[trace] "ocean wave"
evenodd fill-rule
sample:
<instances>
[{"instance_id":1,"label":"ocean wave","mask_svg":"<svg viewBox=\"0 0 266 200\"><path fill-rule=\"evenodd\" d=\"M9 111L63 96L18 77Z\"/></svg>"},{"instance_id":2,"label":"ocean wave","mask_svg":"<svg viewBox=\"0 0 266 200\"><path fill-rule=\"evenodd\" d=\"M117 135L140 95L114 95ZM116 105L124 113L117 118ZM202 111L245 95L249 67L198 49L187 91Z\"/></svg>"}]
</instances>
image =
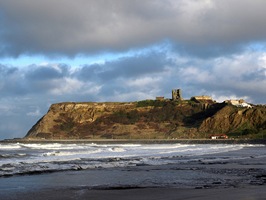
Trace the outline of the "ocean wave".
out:
<instances>
[{"instance_id":1,"label":"ocean wave","mask_svg":"<svg viewBox=\"0 0 266 200\"><path fill-rule=\"evenodd\" d=\"M13 154L0 154L0 159L1 159L16 158L25 157L28 155L24 153L15 153Z\"/></svg>"},{"instance_id":2,"label":"ocean wave","mask_svg":"<svg viewBox=\"0 0 266 200\"><path fill-rule=\"evenodd\" d=\"M119 147L113 147L108 149L110 150L108 151L115 152L123 152L127 151L123 148Z\"/></svg>"},{"instance_id":3,"label":"ocean wave","mask_svg":"<svg viewBox=\"0 0 266 200\"><path fill-rule=\"evenodd\" d=\"M52 143L54 144L20 144L21 147L33 149L62 149L62 147L66 148L68 147L62 144L56 143Z\"/></svg>"},{"instance_id":4,"label":"ocean wave","mask_svg":"<svg viewBox=\"0 0 266 200\"><path fill-rule=\"evenodd\" d=\"M45 157L48 156L57 156L61 157L68 156L82 156L82 155L86 156L91 155L93 154L102 152L102 150L100 149L95 149L93 150L76 151L56 151L46 152L41 155Z\"/></svg>"},{"instance_id":5,"label":"ocean wave","mask_svg":"<svg viewBox=\"0 0 266 200\"><path fill-rule=\"evenodd\" d=\"M129 166L148 165L160 165L172 163L187 162L191 162L198 159L208 162L213 161L218 162L220 158L223 162L227 159L240 159L248 157L249 154L245 154L246 150L255 151L254 156L266 156L264 145L234 144L198 144L194 145L188 144L102 144L65 144L61 143L43 144L34 143L36 144L1 144L2 150L0 147L0 176L16 174L31 173L42 173L43 171L74 170L98 168L121 167ZM241 152L234 157L221 157L221 153L228 152L234 152L237 151ZM212 157L206 156L212 154Z\"/></svg>"},{"instance_id":6,"label":"ocean wave","mask_svg":"<svg viewBox=\"0 0 266 200\"><path fill-rule=\"evenodd\" d=\"M0 144L0 150L8 150L11 149L9 150L15 149L19 149L22 147L18 144Z\"/></svg>"}]
</instances>

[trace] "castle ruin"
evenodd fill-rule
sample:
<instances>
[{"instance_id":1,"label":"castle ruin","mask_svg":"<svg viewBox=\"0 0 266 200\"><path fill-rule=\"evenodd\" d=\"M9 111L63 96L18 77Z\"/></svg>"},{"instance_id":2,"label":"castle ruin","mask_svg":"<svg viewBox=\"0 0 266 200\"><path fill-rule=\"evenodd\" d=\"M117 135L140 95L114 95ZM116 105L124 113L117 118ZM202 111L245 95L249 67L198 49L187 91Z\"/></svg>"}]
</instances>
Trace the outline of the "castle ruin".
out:
<instances>
[{"instance_id":1,"label":"castle ruin","mask_svg":"<svg viewBox=\"0 0 266 200\"><path fill-rule=\"evenodd\" d=\"M181 100L182 100L182 96L181 89L173 89L172 92L172 100L176 101Z\"/></svg>"}]
</instances>

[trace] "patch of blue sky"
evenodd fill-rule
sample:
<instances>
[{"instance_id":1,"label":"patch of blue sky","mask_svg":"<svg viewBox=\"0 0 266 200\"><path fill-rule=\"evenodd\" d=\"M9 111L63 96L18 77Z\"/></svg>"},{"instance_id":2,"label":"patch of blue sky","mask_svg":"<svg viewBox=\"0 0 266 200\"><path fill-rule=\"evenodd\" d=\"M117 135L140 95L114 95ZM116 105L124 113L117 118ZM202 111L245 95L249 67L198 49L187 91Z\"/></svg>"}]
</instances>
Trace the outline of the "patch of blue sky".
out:
<instances>
[{"instance_id":1,"label":"patch of blue sky","mask_svg":"<svg viewBox=\"0 0 266 200\"><path fill-rule=\"evenodd\" d=\"M20 68L26 67L32 65L36 65L59 64L65 64L69 65L73 67L79 67L84 65L99 64L104 64L105 62L109 62L128 57L135 57L155 52L159 53L160 51L164 53L170 50L170 43L167 41L165 41L160 43L149 46L148 47L132 49L124 52L105 52L98 54L93 55L79 54L74 57L61 56L53 57L47 57L44 55L22 55L16 58L7 57L0 59L0 64L7 66L19 67Z\"/></svg>"},{"instance_id":2,"label":"patch of blue sky","mask_svg":"<svg viewBox=\"0 0 266 200\"><path fill-rule=\"evenodd\" d=\"M50 58L42 55L33 55L29 56L25 55L22 55L17 58L4 58L0 59L0 64L8 66L12 66L21 68L29 66L34 64L35 65L40 65L53 64L57 63L57 64L61 63L66 64L72 66L77 66L85 64L98 63L103 62L103 56L101 59L100 56L84 56L80 55L73 58L64 57L64 56L54 58Z\"/></svg>"},{"instance_id":3,"label":"patch of blue sky","mask_svg":"<svg viewBox=\"0 0 266 200\"><path fill-rule=\"evenodd\" d=\"M264 42L254 42L250 43L247 47L247 50L255 52L265 52L266 50L266 41Z\"/></svg>"}]
</instances>

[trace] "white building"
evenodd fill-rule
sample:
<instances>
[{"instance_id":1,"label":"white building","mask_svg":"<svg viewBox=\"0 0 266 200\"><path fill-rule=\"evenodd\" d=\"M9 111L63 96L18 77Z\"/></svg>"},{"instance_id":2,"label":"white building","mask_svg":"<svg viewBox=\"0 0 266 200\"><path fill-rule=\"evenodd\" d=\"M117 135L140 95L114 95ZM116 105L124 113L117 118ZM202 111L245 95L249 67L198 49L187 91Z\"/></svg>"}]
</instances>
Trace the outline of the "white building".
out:
<instances>
[{"instance_id":1,"label":"white building","mask_svg":"<svg viewBox=\"0 0 266 200\"><path fill-rule=\"evenodd\" d=\"M252 106L244 101L245 100L242 99L238 100L226 100L225 103L228 103L237 107L241 107L252 108Z\"/></svg>"}]
</instances>

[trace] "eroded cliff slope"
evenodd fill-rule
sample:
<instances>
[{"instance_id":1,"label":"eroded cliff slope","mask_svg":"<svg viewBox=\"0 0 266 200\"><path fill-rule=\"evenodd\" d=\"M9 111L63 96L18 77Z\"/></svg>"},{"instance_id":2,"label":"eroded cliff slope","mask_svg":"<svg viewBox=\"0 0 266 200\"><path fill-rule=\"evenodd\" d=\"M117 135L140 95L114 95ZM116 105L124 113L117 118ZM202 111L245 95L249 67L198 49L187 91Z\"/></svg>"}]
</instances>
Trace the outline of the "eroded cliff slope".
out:
<instances>
[{"instance_id":1,"label":"eroded cliff slope","mask_svg":"<svg viewBox=\"0 0 266 200\"><path fill-rule=\"evenodd\" d=\"M41 118L29 131L25 138L66 139L98 139L102 138L125 139L145 139L198 138L205 138L212 134L220 134L225 133L234 137L245 137L254 138L263 136L266 128L266 108L261 106L248 109L246 108L238 108L230 105L217 103L211 104L197 103L189 101L176 102L172 101L151 101L145 101L125 103L61 103L52 105L46 115Z\"/></svg>"}]
</instances>

